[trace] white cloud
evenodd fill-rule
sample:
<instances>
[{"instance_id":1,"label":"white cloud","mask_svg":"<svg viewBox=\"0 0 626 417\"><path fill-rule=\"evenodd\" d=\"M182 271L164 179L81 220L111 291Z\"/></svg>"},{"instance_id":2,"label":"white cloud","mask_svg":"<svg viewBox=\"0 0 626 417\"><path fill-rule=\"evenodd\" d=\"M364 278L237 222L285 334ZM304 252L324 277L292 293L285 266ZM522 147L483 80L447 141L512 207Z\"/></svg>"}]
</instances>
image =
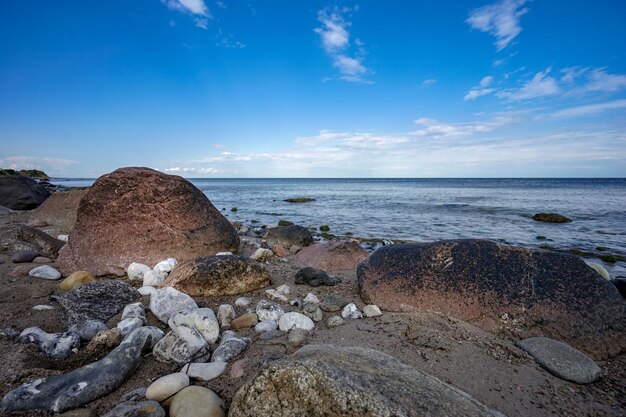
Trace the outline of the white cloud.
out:
<instances>
[{"instance_id":1,"label":"white cloud","mask_svg":"<svg viewBox=\"0 0 626 417\"><path fill-rule=\"evenodd\" d=\"M483 6L471 11L470 15L466 20L470 27L493 35L496 39L496 49L499 51L507 47L522 30L519 22L521 17L528 12L529 8L523 7L527 0L500 0L495 3Z\"/></svg>"},{"instance_id":2,"label":"white cloud","mask_svg":"<svg viewBox=\"0 0 626 417\"><path fill-rule=\"evenodd\" d=\"M589 68L585 67L568 67L561 70L562 75L560 80L564 83L570 84L576 81L577 78L589 70Z\"/></svg>"},{"instance_id":3,"label":"white cloud","mask_svg":"<svg viewBox=\"0 0 626 417\"><path fill-rule=\"evenodd\" d=\"M433 85L437 83L437 79L427 79L422 82L422 84L423 86L428 87Z\"/></svg>"},{"instance_id":4,"label":"white cloud","mask_svg":"<svg viewBox=\"0 0 626 417\"><path fill-rule=\"evenodd\" d=\"M465 101L471 100L475 100L477 98L481 96L488 95L496 90L492 88L488 88L490 84L494 81L492 76L484 76L479 83L479 85L471 88L466 94L464 98Z\"/></svg>"},{"instance_id":5,"label":"white cloud","mask_svg":"<svg viewBox=\"0 0 626 417\"><path fill-rule=\"evenodd\" d=\"M482 121L465 122L453 124L440 122L434 119L426 118L419 118L413 122L422 128L410 133L412 136L429 138L434 139L440 139L461 138L471 136L480 133L485 133L517 123L522 120L524 112L504 112L495 115L489 119Z\"/></svg>"},{"instance_id":6,"label":"white cloud","mask_svg":"<svg viewBox=\"0 0 626 417\"><path fill-rule=\"evenodd\" d=\"M350 33L348 30L352 23L346 20L345 16L353 10L345 7L341 9L336 7L323 9L318 12L318 20L323 26L313 29L320 37L323 49L328 53L333 62L333 66L339 70L340 75L340 79L353 82L369 82L363 77L370 71L363 63L365 53L364 44L362 40L356 38L355 43L358 47L357 53L351 56L347 53L350 46ZM354 11L358 10L355 6Z\"/></svg>"},{"instance_id":7,"label":"white cloud","mask_svg":"<svg viewBox=\"0 0 626 417\"><path fill-rule=\"evenodd\" d=\"M551 96L561 93L561 90L556 79L552 77L548 76L552 68L549 67L543 71L536 73L534 77L525 83L521 88L515 89L505 90L498 93L499 97L511 100L526 100L540 97Z\"/></svg>"},{"instance_id":8,"label":"white cloud","mask_svg":"<svg viewBox=\"0 0 626 417\"><path fill-rule=\"evenodd\" d=\"M173 167L162 170L167 173L176 174L181 174L186 176L194 174L218 174L224 172L221 170L216 168L208 167L197 168L193 167L180 167L176 166L178 167Z\"/></svg>"},{"instance_id":9,"label":"white cloud","mask_svg":"<svg viewBox=\"0 0 626 417\"><path fill-rule=\"evenodd\" d=\"M79 162L76 161L60 158L37 157L29 156L9 156L7 157L0 158L0 168L5 168L17 170L26 169L37 169L45 171L48 175L56 175L64 173L67 168Z\"/></svg>"},{"instance_id":10,"label":"white cloud","mask_svg":"<svg viewBox=\"0 0 626 417\"><path fill-rule=\"evenodd\" d=\"M608 110L621 109L626 108L626 99L622 99L601 103L572 107L560 110L552 113L551 117L576 117L590 115L600 113Z\"/></svg>"},{"instance_id":11,"label":"white cloud","mask_svg":"<svg viewBox=\"0 0 626 417\"><path fill-rule=\"evenodd\" d=\"M588 82L582 87L583 91L588 92L615 92L626 89L626 74L610 74L606 72L604 68L598 68L590 71L587 75Z\"/></svg>"},{"instance_id":12,"label":"white cloud","mask_svg":"<svg viewBox=\"0 0 626 417\"><path fill-rule=\"evenodd\" d=\"M192 15L196 26L203 29L207 29L209 19L213 19L213 16L211 15L207 6L203 0L161 0L170 9Z\"/></svg>"}]
</instances>

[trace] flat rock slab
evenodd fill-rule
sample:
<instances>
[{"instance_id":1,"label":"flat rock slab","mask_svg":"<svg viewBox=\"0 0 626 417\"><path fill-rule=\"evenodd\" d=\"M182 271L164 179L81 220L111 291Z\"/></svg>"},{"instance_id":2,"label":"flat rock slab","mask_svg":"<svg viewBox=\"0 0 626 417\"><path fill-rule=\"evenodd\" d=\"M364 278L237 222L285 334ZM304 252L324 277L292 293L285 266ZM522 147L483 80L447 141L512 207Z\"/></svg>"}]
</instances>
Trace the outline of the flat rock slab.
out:
<instances>
[{"instance_id":1,"label":"flat rock slab","mask_svg":"<svg viewBox=\"0 0 626 417\"><path fill-rule=\"evenodd\" d=\"M343 347L331 345L307 345L288 358L271 363L240 388L233 399L229 413L229 417L275 416L307 416L311 417L332 415L348 417L375 416L408 416L453 417L504 416L498 412L490 409L467 394L429 375L402 363L393 357L375 350L358 347Z\"/></svg>"},{"instance_id":2,"label":"flat rock slab","mask_svg":"<svg viewBox=\"0 0 626 417\"><path fill-rule=\"evenodd\" d=\"M595 381L601 376L602 372L601 368L588 356L567 344L545 337L533 337L518 342L517 345L522 349L527 352L543 367L551 373L559 378L580 384L587 384Z\"/></svg>"},{"instance_id":3,"label":"flat rock slab","mask_svg":"<svg viewBox=\"0 0 626 417\"><path fill-rule=\"evenodd\" d=\"M22 251L32 251L37 252L44 256L51 258L56 258L59 251L65 243L49 235L42 231L32 227L21 224L9 224L0 226L0 253L4 253L9 255L13 255L17 252Z\"/></svg>"}]
</instances>

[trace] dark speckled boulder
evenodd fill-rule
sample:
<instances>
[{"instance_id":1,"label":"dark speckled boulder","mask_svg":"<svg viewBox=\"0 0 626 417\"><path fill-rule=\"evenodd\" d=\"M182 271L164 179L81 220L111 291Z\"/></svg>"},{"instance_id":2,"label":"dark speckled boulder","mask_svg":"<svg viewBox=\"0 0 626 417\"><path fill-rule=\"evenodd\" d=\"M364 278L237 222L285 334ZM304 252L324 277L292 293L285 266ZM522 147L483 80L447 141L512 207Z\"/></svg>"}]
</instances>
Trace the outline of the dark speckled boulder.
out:
<instances>
[{"instance_id":1,"label":"dark speckled boulder","mask_svg":"<svg viewBox=\"0 0 626 417\"><path fill-rule=\"evenodd\" d=\"M0 176L0 205L15 210L26 210L35 208L41 204L50 194L44 185L39 184L31 178L19 175Z\"/></svg>"},{"instance_id":2,"label":"dark speckled boulder","mask_svg":"<svg viewBox=\"0 0 626 417\"><path fill-rule=\"evenodd\" d=\"M382 247L371 255L369 260L358 266L358 285L363 302L375 304L387 311L437 311L474 323L487 330L504 330L518 337L545 336L566 342L598 359L614 356L626 350L626 304L614 286L599 275L578 256L502 245L482 240L452 240L432 243L394 245Z\"/></svg>"}]
</instances>

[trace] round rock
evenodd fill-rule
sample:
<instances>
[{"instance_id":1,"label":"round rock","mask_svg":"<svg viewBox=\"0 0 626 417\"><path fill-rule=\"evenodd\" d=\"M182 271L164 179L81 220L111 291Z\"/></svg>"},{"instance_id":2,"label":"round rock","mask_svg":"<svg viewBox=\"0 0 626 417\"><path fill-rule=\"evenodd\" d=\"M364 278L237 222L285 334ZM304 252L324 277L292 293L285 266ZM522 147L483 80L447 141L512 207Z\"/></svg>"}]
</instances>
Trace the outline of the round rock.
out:
<instances>
[{"instance_id":1,"label":"round rock","mask_svg":"<svg viewBox=\"0 0 626 417\"><path fill-rule=\"evenodd\" d=\"M171 287L166 287L157 290L151 295L150 304L150 309L157 318L164 323L167 323L170 317L174 314L180 311L190 309L196 309L198 307L194 300L186 294L179 291Z\"/></svg>"},{"instance_id":2,"label":"round rock","mask_svg":"<svg viewBox=\"0 0 626 417\"><path fill-rule=\"evenodd\" d=\"M52 267L48 265L42 265L30 270L29 273L30 276L33 277L51 280L56 280L61 278L61 273Z\"/></svg>"},{"instance_id":3,"label":"round rock","mask_svg":"<svg viewBox=\"0 0 626 417\"><path fill-rule=\"evenodd\" d=\"M174 396L170 405L169 414L170 417L225 417L225 405L221 398L210 389L198 386L190 386L182 390Z\"/></svg>"},{"instance_id":4,"label":"round rock","mask_svg":"<svg viewBox=\"0 0 626 417\"><path fill-rule=\"evenodd\" d=\"M178 372L173 374L167 375L156 380L147 388L146 397L148 400L163 401L172 396L190 384L189 378L186 374Z\"/></svg>"},{"instance_id":5,"label":"round rock","mask_svg":"<svg viewBox=\"0 0 626 417\"><path fill-rule=\"evenodd\" d=\"M308 317L300 313L296 312L289 312L281 316L278 323L279 329L284 332L288 332L292 329L300 329L304 330L309 331L313 330L315 326L313 321Z\"/></svg>"}]
</instances>

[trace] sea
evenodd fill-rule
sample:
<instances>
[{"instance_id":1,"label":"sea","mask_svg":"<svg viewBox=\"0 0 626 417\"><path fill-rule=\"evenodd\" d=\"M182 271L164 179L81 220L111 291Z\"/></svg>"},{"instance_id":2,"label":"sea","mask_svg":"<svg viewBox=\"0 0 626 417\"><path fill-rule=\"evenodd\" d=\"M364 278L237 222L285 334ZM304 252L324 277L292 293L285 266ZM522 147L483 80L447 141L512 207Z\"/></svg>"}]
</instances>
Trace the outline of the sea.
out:
<instances>
[{"instance_id":1,"label":"sea","mask_svg":"<svg viewBox=\"0 0 626 417\"><path fill-rule=\"evenodd\" d=\"M351 234L358 237L427 242L446 239L473 238L489 239L504 243L533 247L548 245L561 249L577 249L594 252L600 247L607 253L626 255L626 179L350 179L204 179L190 179L227 218L246 224L275 224L281 219L305 226L329 225L331 233L338 235ZM542 223L532 219L533 213L552 212L564 215L572 219L572 223L558 224ZM95 179L55 178L52 182L66 187L91 186ZM602 263L613 276L626 276L626 262ZM316 201L304 203L287 203L285 199L299 197L312 198Z\"/></svg>"}]
</instances>

